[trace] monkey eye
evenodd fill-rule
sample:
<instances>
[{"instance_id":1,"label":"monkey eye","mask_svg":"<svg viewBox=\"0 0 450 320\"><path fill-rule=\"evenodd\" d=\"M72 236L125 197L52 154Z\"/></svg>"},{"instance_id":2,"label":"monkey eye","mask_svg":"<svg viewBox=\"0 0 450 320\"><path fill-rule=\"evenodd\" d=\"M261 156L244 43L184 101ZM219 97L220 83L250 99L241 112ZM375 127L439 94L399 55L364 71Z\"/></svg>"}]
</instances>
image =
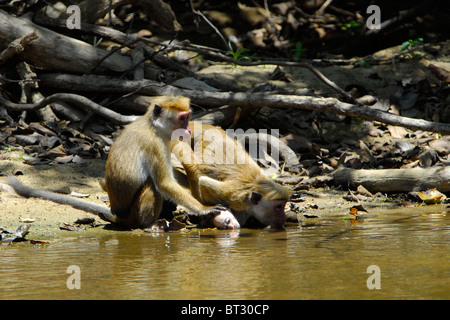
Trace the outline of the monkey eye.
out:
<instances>
[{"instance_id":1,"label":"monkey eye","mask_svg":"<svg viewBox=\"0 0 450 320\"><path fill-rule=\"evenodd\" d=\"M283 207L283 205L281 204L278 205L274 208L278 209L282 209Z\"/></svg>"}]
</instances>

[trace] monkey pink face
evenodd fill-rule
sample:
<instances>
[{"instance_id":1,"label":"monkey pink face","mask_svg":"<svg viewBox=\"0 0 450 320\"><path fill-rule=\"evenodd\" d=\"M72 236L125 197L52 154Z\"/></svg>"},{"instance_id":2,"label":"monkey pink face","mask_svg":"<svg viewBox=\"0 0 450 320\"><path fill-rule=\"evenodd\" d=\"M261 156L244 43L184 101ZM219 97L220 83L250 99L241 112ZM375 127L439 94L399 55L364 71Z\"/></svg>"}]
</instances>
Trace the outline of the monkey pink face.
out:
<instances>
[{"instance_id":1,"label":"monkey pink face","mask_svg":"<svg viewBox=\"0 0 450 320\"><path fill-rule=\"evenodd\" d=\"M251 208L250 210L256 219L264 225L269 225L273 228L283 228L286 221L286 216L284 210L287 200L266 200L261 193L257 192L252 192L250 195Z\"/></svg>"},{"instance_id":2,"label":"monkey pink face","mask_svg":"<svg viewBox=\"0 0 450 320\"><path fill-rule=\"evenodd\" d=\"M180 112L173 116L171 119L172 122L170 127L171 129L170 136L171 134L171 140L174 141L189 141L189 140L191 136L191 129L189 125L189 121L190 111L183 111L185 112Z\"/></svg>"},{"instance_id":3,"label":"monkey pink face","mask_svg":"<svg viewBox=\"0 0 450 320\"><path fill-rule=\"evenodd\" d=\"M286 220L286 217L284 209L287 201L283 200L273 201L272 213L273 213L270 225L271 225L272 228L283 228L285 224Z\"/></svg>"},{"instance_id":4,"label":"monkey pink face","mask_svg":"<svg viewBox=\"0 0 450 320\"><path fill-rule=\"evenodd\" d=\"M232 211L226 210L222 210L218 215L214 216L213 221L213 223L217 228L222 229L237 229L241 228L239 223L231 212Z\"/></svg>"},{"instance_id":5,"label":"monkey pink face","mask_svg":"<svg viewBox=\"0 0 450 320\"><path fill-rule=\"evenodd\" d=\"M190 113L191 112L187 111L185 112L181 112L178 114L177 121L178 124L177 129L184 129L184 131L179 130L180 133L182 133L178 139L182 141L186 141L190 138L191 134L191 129L189 126L189 119Z\"/></svg>"}]
</instances>

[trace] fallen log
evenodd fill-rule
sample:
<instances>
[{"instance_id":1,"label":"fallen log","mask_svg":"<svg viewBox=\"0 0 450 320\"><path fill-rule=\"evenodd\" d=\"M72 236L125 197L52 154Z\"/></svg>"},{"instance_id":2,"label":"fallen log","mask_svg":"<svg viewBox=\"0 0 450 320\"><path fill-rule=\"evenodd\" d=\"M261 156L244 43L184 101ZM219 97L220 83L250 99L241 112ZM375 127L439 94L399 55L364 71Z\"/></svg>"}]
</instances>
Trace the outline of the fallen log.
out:
<instances>
[{"instance_id":1,"label":"fallen log","mask_svg":"<svg viewBox=\"0 0 450 320\"><path fill-rule=\"evenodd\" d=\"M20 54L25 60L38 67L48 70L52 70L79 73L87 73L104 57L109 54L108 51L95 47L87 43L58 33L35 24L30 20L24 17L17 18L8 14L0 9L0 50L7 48L12 42L35 32L37 38L27 46ZM118 72L125 72L133 67L131 58L117 54L112 54L103 61L97 72L103 72L106 70Z\"/></svg>"},{"instance_id":2,"label":"fallen log","mask_svg":"<svg viewBox=\"0 0 450 320\"><path fill-rule=\"evenodd\" d=\"M68 90L91 92L126 93L132 92L147 95L167 95L171 94L189 97L193 103L202 105L217 106L229 105L254 110L263 107L300 109L313 110L360 118L408 128L414 130L421 130L441 133L445 135L450 134L450 125L443 123L405 117L382 111L343 102L333 98L318 98L310 96L301 96L260 93L228 92L214 92L198 90L187 90L150 80L143 80L135 81L109 78L90 75L84 76L79 76L64 74L41 74L39 77L42 85Z\"/></svg>"},{"instance_id":3,"label":"fallen log","mask_svg":"<svg viewBox=\"0 0 450 320\"><path fill-rule=\"evenodd\" d=\"M363 169L359 170L348 168L342 168L338 169L332 173L335 185L349 186L354 187L361 185L373 193L378 192L388 193L395 192L400 192L423 191L434 188L441 192L450 192L450 167L439 167L423 168L417 167L408 169Z\"/></svg>"}]
</instances>

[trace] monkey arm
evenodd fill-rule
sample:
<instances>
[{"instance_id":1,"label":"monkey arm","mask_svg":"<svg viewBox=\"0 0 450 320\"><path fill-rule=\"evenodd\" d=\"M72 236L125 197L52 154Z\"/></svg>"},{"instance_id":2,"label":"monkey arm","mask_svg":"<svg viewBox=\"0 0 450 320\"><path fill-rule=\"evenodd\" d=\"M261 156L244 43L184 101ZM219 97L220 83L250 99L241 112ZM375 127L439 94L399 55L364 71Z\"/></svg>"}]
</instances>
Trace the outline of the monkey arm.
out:
<instances>
[{"instance_id":1,"label":"monkey arm","mask_svg":"<svg viewBox=\"0 0 450 320\"><path fill-rule=\"evenodd\" d=\"M185 142L174 141L172 145L172 152L177 158L181 163L186 173L189 182L189 186L192 194L197 200L201 200L201 196L198 183L199 179L199 173L196 165L194 165L194 154L189 144Z\"/></svg>"},{"instance_id":2,"label":"monkey arm","mask_svg":"<svg viewBox=\"0 0 450 320\"><path fill-rule=\"evenodd\" d=\"M193 164L193 153L188 144L184 142L172 142L172 151L182 164L186 171L192 194L178 183L173 176L173 174L163 174L164 171L172 172L172 168L169 168L169 164L161 159L153 158L152 161L158 161L160 165L159 170L153 170L157 166L150 166L152 170L151 174L160 193L161 192L166 199L170 199L176 203L184 206L199 215L206 215L214 211L214 206L204 206L196 196L194 190L198 190L198 181L196 168ZM223 209L220 205L221 210Z\"/></svg>"},{"instance_id":3,"label":"monkey arm","mask_svg":"<svg viewBox=\"0 0 450 320\"><path fill-rule=\"evenodd\" d=\"M185 189L175 180L170 178L165 178L158 183L158 187L159 191L163 194L164 198L169 199L173 201L178 204L182 205L199 215L204 215L209 214L213 207L208 207L203 205L196 199Z\"/></svg>"},{"instance_id":4,"label":"monkey arm","mask_svg":"<svg viewBox=\"0 0 450 320\"><path fill-rule=\"evenodd\" d=\"M198 177L197 181L197 185L200 198L203 201L207 201L211 203L223 203L227 198L224 194L231 186L227 185L225 182L217 180L207 176L203 175Z\"/></svg>"}]
</instances>

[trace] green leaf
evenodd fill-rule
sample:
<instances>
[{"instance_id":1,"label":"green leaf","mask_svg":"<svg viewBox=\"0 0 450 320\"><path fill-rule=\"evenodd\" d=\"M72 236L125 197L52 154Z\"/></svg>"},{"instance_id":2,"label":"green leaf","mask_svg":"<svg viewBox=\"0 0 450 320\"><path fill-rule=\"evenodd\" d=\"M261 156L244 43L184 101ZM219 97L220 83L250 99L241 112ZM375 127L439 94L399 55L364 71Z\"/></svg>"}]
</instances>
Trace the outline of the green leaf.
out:
<instances>
[{"instance_id":1,"label":"green leaf","mask_svg":"<svg viewBox=\"0 0 450 320\"><path fill-rule=\"evenodd\" d=\"M402 43L401 47L401 51L405 51L409 47L411 43L408 41L406 41Z\"/></svg>"}]
</instances>

